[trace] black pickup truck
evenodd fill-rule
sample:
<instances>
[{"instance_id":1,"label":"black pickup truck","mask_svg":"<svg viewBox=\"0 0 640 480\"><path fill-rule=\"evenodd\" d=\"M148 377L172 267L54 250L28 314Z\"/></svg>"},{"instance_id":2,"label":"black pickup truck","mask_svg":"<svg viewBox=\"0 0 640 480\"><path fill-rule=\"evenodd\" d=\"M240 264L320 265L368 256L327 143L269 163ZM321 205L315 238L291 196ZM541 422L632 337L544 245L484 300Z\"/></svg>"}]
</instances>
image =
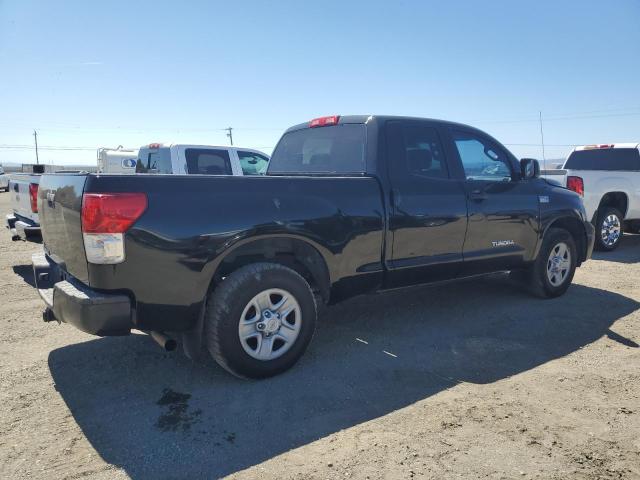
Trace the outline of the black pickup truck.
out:
<instances>
[{"instance_id":1,"label":"black pickup truck","mask_svg":"<svg viewBox=\"0 0 640 480\"><path fill-rule=\"evenodd\" d=\"M569 288L576 267L590 257L595 236L578 194L540 179L536 160L518 160L491 136L465 125L429 119L381 116L330 116L295 126L286 131L275 148L266 177L62 174L43 175L40 185L38 202L45 252L32 258L37 287L46 304L44 319L70 323L85 332L103 336L128 334L133 329L147 332L169 349L181 341L187 355L195 358L205 346L217 362L237 376L258 378L274 375L291 367L307 348L315 328L318 302L333 303L362 293L508 270L540 297L557 297Z\"/></svg>"}]
</instances>

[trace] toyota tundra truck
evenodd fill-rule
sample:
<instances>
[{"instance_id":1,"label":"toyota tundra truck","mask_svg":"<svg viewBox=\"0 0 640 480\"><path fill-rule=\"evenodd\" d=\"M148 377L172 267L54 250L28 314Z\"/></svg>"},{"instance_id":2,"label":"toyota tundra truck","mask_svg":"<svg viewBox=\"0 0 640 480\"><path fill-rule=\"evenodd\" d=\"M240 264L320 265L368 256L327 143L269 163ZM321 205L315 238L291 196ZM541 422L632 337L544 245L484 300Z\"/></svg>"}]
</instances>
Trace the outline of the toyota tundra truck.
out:
<instances>
[{"instance_id":1,"label":"toyota tundra truck","mask_svg":"<svg viewBox=\"0 0 640 480\"><path fill-rule=\"evenodd\" d=\"M509 272L538 296L551 299L567 292L577 267L590 258L595 236L579 194L540 178L536 160L517 160L501 143L481 131L465 125L429 119L381 116L328 116L288 128L274 150L266 176L44 174L37 197L45 250L32 258L36 284L45 305L44 320L69 323L83 331L100 336L127 335L134 329L149 333L167 349L181 343L187 356L193 358L206 349L221 366L239 377L264 378L287 370L301 357L313 336L319 303L334 303L359 294L425 283L441 282L495 272Z\"/></svg>"}]
</instances>

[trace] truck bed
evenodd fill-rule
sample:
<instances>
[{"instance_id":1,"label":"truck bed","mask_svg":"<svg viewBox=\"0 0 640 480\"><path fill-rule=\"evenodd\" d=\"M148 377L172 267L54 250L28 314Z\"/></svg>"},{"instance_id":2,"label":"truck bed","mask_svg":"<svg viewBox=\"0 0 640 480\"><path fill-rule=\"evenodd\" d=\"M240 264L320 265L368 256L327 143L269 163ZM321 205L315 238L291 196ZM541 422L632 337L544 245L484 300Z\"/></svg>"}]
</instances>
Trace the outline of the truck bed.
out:
<instances>
[{"instance_id":1,"label":"truck bed","mask_svg":"<svg viewBox=\"0 0 640 480\"><path fill-rule=\"evenodd\" d=\"M379 182L373 177L303 177L299 176L243 177L191 175L134 175L56 174L43 176L39 194L45 251L54 261L65 266L67 273L92 288L107 292L116 290L128 292L135 299L138 328L145 329L145 319L153 319L155 329L179 330L189 328L195 321L221 253L241 246L249 236L253 241L285 236L293 240L302 238L311 243L326 261L329 277L338 290L355 285L351 281L358 277L358 288L382 281L382 254L384 235L384 210ZM83 248L80 217L82 193L120 192L144 192L148 200L148 209L125 235L126 261L116 265L98 265L87 263ZM166 288L166 280L171 281L171 288Z\"/></svg>"}]
</instances>

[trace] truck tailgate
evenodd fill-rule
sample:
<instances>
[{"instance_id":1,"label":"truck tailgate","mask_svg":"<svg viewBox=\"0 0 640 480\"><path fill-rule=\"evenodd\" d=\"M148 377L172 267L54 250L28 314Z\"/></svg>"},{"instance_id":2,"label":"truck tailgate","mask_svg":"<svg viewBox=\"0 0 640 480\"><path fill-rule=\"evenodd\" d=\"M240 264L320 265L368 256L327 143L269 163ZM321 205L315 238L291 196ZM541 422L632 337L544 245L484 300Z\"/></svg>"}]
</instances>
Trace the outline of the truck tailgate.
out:
<instances>
[{"instance_id":1,"label":"truck tailgate","mask_svg":"<svg viewBox=\"0 0 640 480\"><path fill-rule=\"evenodd\" d=\"M88 282L88 272L81 227L81 218L82 196L86 178L86 174L49 174L41 177L38 199L38 204L42 234L45 252L68 273L86 283Z\"/></svg>"},{"instance_id":2,"label":"truck tailgate","mask_svg":"<svg viewBox=\"0 0 640 480\"><path fill-rule=\"evenodd\" d=\"M11 180L11 205L13 212L23 218L36 223L39 221L38 214L33 212L31 207L30 184L33 183L37 184L39 181L39 176L23 174L15 174Z\"/></svg>"}]
</instances>

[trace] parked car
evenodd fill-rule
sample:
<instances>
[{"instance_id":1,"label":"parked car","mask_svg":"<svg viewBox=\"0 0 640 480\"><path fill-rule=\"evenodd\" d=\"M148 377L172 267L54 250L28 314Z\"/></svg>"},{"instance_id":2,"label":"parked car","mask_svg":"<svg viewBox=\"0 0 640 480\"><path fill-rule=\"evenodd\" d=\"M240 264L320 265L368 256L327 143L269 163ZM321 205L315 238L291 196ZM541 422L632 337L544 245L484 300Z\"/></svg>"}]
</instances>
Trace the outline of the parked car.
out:
<instances>
[{"instance_id":1,"label":"parked car","mask_svg":"<svg viewBox=\"0 0 640 480\"><path fill-rule=\"evenodd\" d=\"M6 192L10 191L9 190L9 176L5 174L3 167L0 164L0 190L4 190Z\"/></svg>"},{"instance_id":2,"label":"parked car","mask_svg":"<svg viewBox=\"0 0 640 480\"><path fill-rule=\"evenodd\" d=\"M262 175L266 172L269 161L269 156L257 150L237 147L196 145L152 143L139 149L136 172L141 173L226 175Z\"/></svg>"},{"instance_id":3,"label":"parked car","mask_svg":"<svg viewBox=\"0 0 640 480\"><path fill-rule=\"evenodd\" d=\"M11 212L6 215L6 226L10 232L12 240L27 240L40 241L41 235L38 212L37 197L41 174L37 173L28 174L26 173L14 173L11 178L8 187L11 194Z\"/></svg>"},{"instance_id":4,"label":"parked car","mask_svg":"<svg viewBox=\"0 0 640 480\"><path fill-rule=\"evenodd\" d=\"M126 149L119 145L116 149L112 148L102 147L97 150L97 159L98 173L135 173L138 154L138 149Z\"/></svg>"},{"instance_id":5,"label":"parked car","mask_svg":"<svg viewBox=\"0 0 640 480\"><path fill-rule=\"evenodd\" d=\"M556 297L568 290L576 268L592 255L594 228L588 221L579 195L540 178L536 160L518 160L495 139L475 128L445 121L383 116L331 116L294 126L285 132L272 155L267 176L69 175L44 175L38 197L44 240L44 253L33 257L35 280L46 305L44 319L70 323L83 331L98 335L124 335L135 329L150 332L165 348L173 348L179 338L188 356L195 357L204 343L217 363L237 376L257 378L275 375L291 367L305 351L315 329L318 302L333 303L362 293L508 270L540 297Z\"/></svg>"},{"instance_id":6,"label":"parked car","mask_svg":"<svg viewBox=\"0 0 640 480\"><path fill-rule=\"evenodd\" d=\"M583 197L588 219L592 221L596 231L595 245L598 250L612 251L619 246L624 230L640 232L640 143L618 143L581 146L574 149L568 157L564 165L566 186Z\"/></svg>"}]
</instances>

